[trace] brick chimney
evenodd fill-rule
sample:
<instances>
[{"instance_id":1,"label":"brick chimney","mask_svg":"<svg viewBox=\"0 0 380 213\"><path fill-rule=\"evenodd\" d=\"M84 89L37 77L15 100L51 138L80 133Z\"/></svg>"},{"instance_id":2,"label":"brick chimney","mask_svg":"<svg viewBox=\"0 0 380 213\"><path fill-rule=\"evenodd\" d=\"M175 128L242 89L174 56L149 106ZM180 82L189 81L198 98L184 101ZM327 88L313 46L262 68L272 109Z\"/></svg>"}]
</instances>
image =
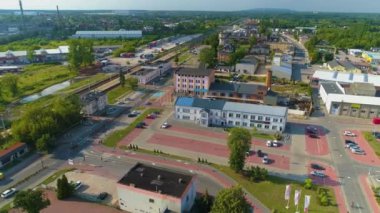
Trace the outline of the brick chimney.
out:
<instances>
[{"instance_id":1,"label":"brick chimney","mask_svg":"<svg viewBox=\"0 0 380 213\"><path fill-rule=\"evenodd\" d=\"M271 89L272 81L272 71L268 69L267 72L266 80L266 84L267 90L270 90Z\"/></svg>"}]
</instances>

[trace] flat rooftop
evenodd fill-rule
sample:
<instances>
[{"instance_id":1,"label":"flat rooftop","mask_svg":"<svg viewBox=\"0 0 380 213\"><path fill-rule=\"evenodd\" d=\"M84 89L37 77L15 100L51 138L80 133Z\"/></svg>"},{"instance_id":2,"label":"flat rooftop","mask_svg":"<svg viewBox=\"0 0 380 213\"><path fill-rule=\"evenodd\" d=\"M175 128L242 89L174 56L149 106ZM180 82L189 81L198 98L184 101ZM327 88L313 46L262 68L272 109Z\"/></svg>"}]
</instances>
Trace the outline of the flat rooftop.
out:
<instances>
[{"instance_id":1,"label":"flat rooftop","mask_svg":"<svg viewBox=\"0 0 380 213\"><path fill-rule=\"evenodd\" d=\"M212 70L206 69L190 68L183 68L181 69L175 73L179 75L192 76L210 76L212 72Z\"/></svg>"},{"instance_id":2,"label":"flat rooftop","mask_svg":"<svg viewBox=\"0 0 380 213\"><path fill-rule=\"evenodd\" d=\"M130 186L148 191L155 192L179 198L182 196L193 177L192 175L186 174L180 172L172 171L168 169L154 167L139 163L138 163L117 183L125 185Z\"/></svg>"},{"instance_id":3,"label":"flat rooftop","mask_svg":"<svg viewBox=\"0 0 380 213\"><path fill-rule=\"evenodd\" d=\"M341 90L336 84L335 82L322 82L321 85L323 87L327 94L344 94Z\"/></svg>"},{"instance_id":4,"label":"flat rooftop","mask_svg":"<svg viewBox=\"0 0 380 213\"><path fill-rule=\"evenodd\" d=\"M138 76L144 76L150 73L151 72L155 71L157 69L151 69L146 68L142 69L138 71L131 75Z\"/></svg>"}]
</instances>

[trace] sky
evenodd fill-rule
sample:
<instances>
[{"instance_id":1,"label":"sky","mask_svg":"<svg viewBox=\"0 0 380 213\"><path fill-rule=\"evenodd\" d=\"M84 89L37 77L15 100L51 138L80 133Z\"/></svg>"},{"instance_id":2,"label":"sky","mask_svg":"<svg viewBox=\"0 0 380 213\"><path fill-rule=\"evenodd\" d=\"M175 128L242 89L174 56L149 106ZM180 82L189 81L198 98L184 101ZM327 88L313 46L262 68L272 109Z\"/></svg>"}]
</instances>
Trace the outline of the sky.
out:
<instances>
[{"instance_id":1,"label":"sky","mask_svg":"<svg viewBox=\"0 0 380 213\"><path fill-rule=\"evenodd\" d=\"M23 0L23 5L25 10L35 10L39 9L48 10L54 10L56 5L59 5L60 9L65 10L192 10L223 11L242 10L258 8L279 8L290 9L300 11L315 11L338 12L375 12L380 13L380 0L369 0L365 1L351 0ZM0 0L0 9L18 9L18 0Z\"/></svg>"}]
</instances>

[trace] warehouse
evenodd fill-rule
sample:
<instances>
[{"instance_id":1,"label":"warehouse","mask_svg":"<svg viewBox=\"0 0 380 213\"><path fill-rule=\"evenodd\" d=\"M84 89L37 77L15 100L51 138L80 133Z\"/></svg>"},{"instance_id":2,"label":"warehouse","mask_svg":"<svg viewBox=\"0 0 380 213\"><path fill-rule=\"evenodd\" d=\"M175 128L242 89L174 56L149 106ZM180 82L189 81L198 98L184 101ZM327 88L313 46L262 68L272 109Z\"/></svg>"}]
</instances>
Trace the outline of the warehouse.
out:
<instances>
[{"instance_id":1,"label":"warehouse","mask_svg":"<svg viewBox=\"0 0 380 213\"><path fill-rule=\"evenodd\" d=\"M76 34L73 35L72 38L91 38L95 39L108 38L141 38L142 36L142 31L140 30L129 31L125 30L121 30L117 31L77 31Z\"/></svg>"},{"instance_id":2,"label":"warehouse","mask_svg":"<svg viewBox=\"0 0 380 213\"><path fill-rule=\"evenodd\" d=\"M176 99L175 108L175 115L176 119L180 120L193 122L202 126L206 127L210 126L231 127L256 128L259 130L267 132L282 132L285 130L287 119L288 109L284 107L278 107L243 103L229 102L222 100L216 100L185 97L180 97Z\"/></svg>"}]
</instances>

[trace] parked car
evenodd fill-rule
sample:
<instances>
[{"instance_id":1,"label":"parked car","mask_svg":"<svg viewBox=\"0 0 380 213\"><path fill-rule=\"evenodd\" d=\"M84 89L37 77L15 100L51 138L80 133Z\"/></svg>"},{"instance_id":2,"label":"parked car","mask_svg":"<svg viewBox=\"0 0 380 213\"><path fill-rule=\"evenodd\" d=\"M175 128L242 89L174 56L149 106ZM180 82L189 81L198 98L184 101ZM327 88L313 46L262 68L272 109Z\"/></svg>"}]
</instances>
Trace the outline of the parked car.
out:
<instances>
[{"instance_id":1,"label":"parked car","mask_svg":"<svg viewBox=\"0 0 380 213\"><path fill-rule=\"evenodd\" d=\"M324 170L326 169L322 166L318 164L313 163L312 165L311 163L311 168L317 170Z\"/></svg>"},{"instance_id":2,"label":"parked car","mask_svg":"<svg viewBox=\"0 0 380 213\"><path fill-rule=\"evenodd\" d=\"M11 188L1 193L1 197L4 198L8 198L15 194L17 191L15 188Z\"/></svg>"},{"instance_id":3,"label":"parked car","mask_svg":"<svg viewBox=\"0 0 380 213\"><path fill-rule=\"evenodd\" d=\"M306 128L306 132L309 134L317 134L318 133L318 129L316 127L308 126Z\"/></svg>"},{"instance_id":4,"label":"parked car","mask_svg":"<svg viewBox=\"0 0 380 213\"><path fill-rule=\"evenodd\" d=\"M264 156L264 153L260 150L258 150L257 153L258 157L260 157L260 158Z\"/></svg>"},{"instance_id":5,"label":"parked car","mask_svg":"<svg viewBox=\"0 0 380 213\"><path fill-rule=\"evenodd\" d=\"M356 137L356 134L352 133L354 132L349 131L345 130L347 131L343 131L345 132L343 133L345 136Z\"/></svg>"},{"instance_id":6,"label":"parked car","mask_svg":"<svg viewBox=\"0 0 380 213\"><path fill-rule=\"evenodd\" d=\"M161 128L165 129L170 127L171 126L168 122L164 122L161 126Z\"/></svg>"},{"instance_id":7,"label":"parked car","mask_svg":"<svg viewBox=\"0 0 380 213\"><path fill-rule=\"evenodd\" d=\"M345 144L347 145L348 144L353 144L357 145L357 143L351 140L345 140Z\"/></svg>"},{"instance_id":8,"label":"parked car","mask_svg":"<svg viewBox=\"0 0 380 213\"><path fill-rule=\"evenodd\" d=\"M266 144L268 148L269 147L278 147L279 146L279 142L276 140L272 141L268 140Z\"/></svg>"},{"instance_id":9,"label":"parked car","mask_svg":"<svg viewBox=\"0 0 380 213\"><path fill-rule=\"evenodd\" d=\"M309 137L314 138L319 138L319 136L318 135L313 133L314 134L309 134Z\"/></svg>"},{"instance_id":10,"label":"parked car","mask_svg":"<svg viewBox=\"0 0 380 213\"><path fill-rule=\"evenodd\" d=\"M310 174L313 176L320 177L325 177L326 176L323 172L317 171L314 170L313 172L312 170Z\"/></svg>"},{"instance_id":11,"label":"parked car","mask_svg":"<svg viewBox=\"0 0 380 213\"><path fill-rule=\"evenodd\" d=\"M348 144L347 143L346 148L352 149L356 149L361 148L356 144Z\"/></svg>"},{"instance_id":12,"label":"parked car","mask_svg":"<svg viewBox=\"0 0 380 213\"><path fill-rule=\"evenodd\" d=\"M262 163L267 164L269 163L269 157L266 155L265 154L262 160Z\"/></svg>"},{"instance_id":13,"label":"parked car","mask_svg":"<svg viewBox=\"0 0 380 213\"><path fill-rule=\"evenodd\" d=\"M102 200L104 200L108 195L108 193L106 192L101 192L97 197L97 199Z\"/></svg>"},{"instance_id":14,"label":"parked car","mask_svg":"<svg viewBox=\"0 0 380 213\"><path fill-rule=\"evenodd\" d=\"M364 150L358 149L352 149L351 152L358 155L365 155L365 154Z\"/></svg>"},{"instance_id":15,"label":"parked car","mask_svg":"<svg viewBox=\"0 0 380 213\"><path fill-rule=\"evenodd\" d=\"M146 118L149 119L155 119L156 117L156 115L154 114L149 114L149 116L148 114Z\"/></svg>"},{"instance_id":16,"label":"parked car","mask_svg":"<svg viewBox=\"0 0 380 213\"><path fill-rule=\"evenodd\" d=\"M71 183L74 187L74 189L75 191L79 189L80 187L81 189L82 183L81 181L77 181L75 182L71 182Z\"/></svg>"},{"instance_id":17,"label":"parked car","mask_svg":"<svg viewBox=\"0 0 380 213\"><path fill-rule=\"evenodd\" d=\"M137 125L134 127L138 128L142 128L140 129L144 128L145 125L140 122L141 123L135 124Z\"/></svg>"}]
</instances>

